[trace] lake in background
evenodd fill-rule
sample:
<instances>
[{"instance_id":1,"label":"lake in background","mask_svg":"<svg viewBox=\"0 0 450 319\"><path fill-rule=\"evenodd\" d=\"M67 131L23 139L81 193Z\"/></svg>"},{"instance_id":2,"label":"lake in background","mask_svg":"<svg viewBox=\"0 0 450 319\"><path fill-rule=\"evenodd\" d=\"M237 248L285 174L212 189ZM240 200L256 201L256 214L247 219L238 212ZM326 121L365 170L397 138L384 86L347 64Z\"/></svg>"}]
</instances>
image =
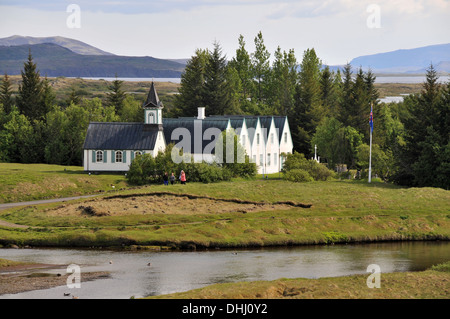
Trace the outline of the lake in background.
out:
<instances>
[{"instance_id":1,"label":"lake in background","mask_svg":"<svg viewBox=\"0 0 450 319\"><path fill-rule=\"evenodd\" d=\"M421 83L425 81L426 77L424 76L380 76L376 78L376 83ZM166 82L181 83L181 78L117 78L118 80L125 81L137 81L152 82L150 81L159 82ZM98 80L102 79L108 81L112 81L116 79L115 77L83 77L83 79ZM438 80L441 83L445 83L450 80L450 76L440 76Z\"/></svg>"},{"instance_id":2,"label":"lake in background","mask_svg":"<svg viewBox=\"0 0 450 319\"><path fill-rule=\"evenodd\" d=\"M81 298L90 299L143 297L185 291L218 283L263 280L273 280L281 278L313 278L343 276L358 274L368 274L367 267L372 264L380 265L381 273L425 270L431 266L450 260L450 242L396 242L383 243L319 246L304 246L288 248L274 248L230 250L155 252L141 252L98 250L63 249L0 249L0 258L26 262L68 265L73 263L81 266L81 273L95 271L110 271L111 278L81 283L80 289L69 289L65 286L10 295L0 295L0 299L17 298L50 299L67 298L63 294L69 292ZM38 272L60 273L65 272L64 268L51 270L34 270Z\"/></svg>"}]
</instances>

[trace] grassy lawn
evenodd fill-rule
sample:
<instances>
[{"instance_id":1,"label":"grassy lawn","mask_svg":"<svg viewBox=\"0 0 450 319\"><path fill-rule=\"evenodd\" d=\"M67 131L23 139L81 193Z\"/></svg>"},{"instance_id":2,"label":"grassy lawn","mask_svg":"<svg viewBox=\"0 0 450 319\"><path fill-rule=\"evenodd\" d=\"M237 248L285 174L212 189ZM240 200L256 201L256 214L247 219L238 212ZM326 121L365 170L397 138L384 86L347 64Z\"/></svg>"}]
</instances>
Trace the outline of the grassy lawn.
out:
<instances>
[{"instance_id":1,"label":"grassy lawn","mask_svg":"<svg viewBox=\"0 0 450 319\"><path fill-rule=\"evenodd\" d=\"M84 172L82 167L39 164L26 164L0 163L0 203L6 203L75 196L89 194L111 190L113 184L118 189L127 187L124 175L112 174L89 175Z\"/></svg>"},{"instance_id":2,"label":"grassy lawn","mask_svg":"<svg viewBox=\"0 0 450 319\"><path fill-rule=\"evenodd\" d=\"M294 279L280 279L272 281L260 281L217 284L185 292L146 298L149 299L242 299L256 299L260 298L267 299L392 299L448 299L450 295L450 261L422 272L382 273L380 279L380 288L369 289L366 282L369 275L356 275L340 277L313 279L298 278Z\"/></svg>"},{"instance_id":3,"label":"grassy lawn","mask_svg":"<svg viewBox=\"0 0 450 319\"><path fill-rule=\"evenodd\" d=\"M0 220L31 227L24 229L0 226L0 245L21 245L62 247L73 246L168 246L176 248L243 247L308 244L321 244L389 240L448 240L450 236L450 191L436 188L403 188L381 182L339 181L300 183L291 183L272 176L268 179L239 180L211 184L191 183L171 186L153 185L135 189L126 188L124 177L116 175L87 176L78 168L69 168L47 165L23 165L9 164L11 169L2 172L1 178L10 183L9 187L1 182L3 201L8 201L43 198L49 196L68 196L91 193L100 190L109 190L111 183L124 190L104 193L94 200L79 200L72 203L61 203L13 208L0 212ZM264 209L254 209L224 200L242 200L255 202L254 206L265 203ZM155 193L168 208L152 205L143 206ZM276 202L288 202L310 204L310 208L281 206ZM90 206L102 214L87 215L82 208ZM209 197L195 202L185 194ZM186 207L186 211L177 212L177 207ZM169 192L180 196L169 196L161 192ZM13 174L14 169L21 169L20 174ZM59 190L56 185L70 185ZM110 198L120 194L123 198Z\"/></svg>"}]
</instances>

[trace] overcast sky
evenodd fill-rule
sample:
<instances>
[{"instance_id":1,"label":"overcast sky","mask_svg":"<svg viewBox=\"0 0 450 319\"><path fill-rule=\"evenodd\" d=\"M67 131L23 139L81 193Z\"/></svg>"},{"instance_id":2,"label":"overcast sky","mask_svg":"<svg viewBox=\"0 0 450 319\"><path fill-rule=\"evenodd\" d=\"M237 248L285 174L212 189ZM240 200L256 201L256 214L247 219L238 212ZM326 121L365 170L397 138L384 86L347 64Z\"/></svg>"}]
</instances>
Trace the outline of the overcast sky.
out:
<instances>
[{"instance_id":1,"label":"overcast sky","mask_svg":"<svg viewBox=\"0 0 450 319\"><path fill-rule=\"evenodd\" d=\"M450 43L450 0L329 0L323 1L301 0L153 0L110 1L82 0L0 0L0 38L17 35L40 37L57 35L76 39L117 55L138 56L151 56L159 58L190 58L197 48L211 48L214 41L219 42L229 60L233 57L238 46L238 38L240 34L244 35L248 52L254 51L254 38L260 30L271 56L278 46L283 50L294 49L299 62L305 49L314 48L323 63L332 65L345 64L357 56L436 44ZM79 21L73 11L67 12L68 4L76 4L80 8Z\"/></svg>"}]
</instances>

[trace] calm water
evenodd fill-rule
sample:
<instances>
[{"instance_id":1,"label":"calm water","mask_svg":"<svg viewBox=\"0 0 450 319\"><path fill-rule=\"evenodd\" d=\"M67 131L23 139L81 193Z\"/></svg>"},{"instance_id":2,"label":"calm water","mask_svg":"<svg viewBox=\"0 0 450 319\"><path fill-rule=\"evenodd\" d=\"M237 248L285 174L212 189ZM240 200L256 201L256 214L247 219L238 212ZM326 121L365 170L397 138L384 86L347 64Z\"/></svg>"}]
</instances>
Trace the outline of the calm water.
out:
<instances>
[{"instance_id":1,"label":"calm water","mask_svg":"<svg viewBox=\"0 0 450 319\"><path fill-rule=\"evenodd\" d=\"M184 291L217 283L260 280L272 280L280 278L313 278L365 274L370 275L366 271L369 264L379 264L382 272L419 271L439 263L450 260L450 242L405 242L403 243L388 243L282 248L250 250L223 250L188 252L136 252L60 249L0 249L0 257L12 260L41 263L62 264L66 265L74 263L81 267L81 273L91 271L111 271L111 278L82 283L80 289L70 289L65 286L11 295L0 295L0 298L68 298L62 295L68 292L85 299L120 298L140 297ZM52 273L64 272L65 268L46 271Z\"/></svg>"},{"instance_id":2,"label":"calm water","mask_svg":"<svg viewBox=\"0 0 450 319\"><path fill-rule=\"evenodd\" d=\"M376 83L422 83L426 80L425 76L377 76L376 79ZM181 83L181 78L118 78L118 80L125 81L144 81L165 82ZM112 81L116 79L115 77L82 77L85 79L98 80L102 79L108 81ZM439 76L438 82L442 83L446 83L450 80L450 76Z\"/></svg>"}]
</instances>

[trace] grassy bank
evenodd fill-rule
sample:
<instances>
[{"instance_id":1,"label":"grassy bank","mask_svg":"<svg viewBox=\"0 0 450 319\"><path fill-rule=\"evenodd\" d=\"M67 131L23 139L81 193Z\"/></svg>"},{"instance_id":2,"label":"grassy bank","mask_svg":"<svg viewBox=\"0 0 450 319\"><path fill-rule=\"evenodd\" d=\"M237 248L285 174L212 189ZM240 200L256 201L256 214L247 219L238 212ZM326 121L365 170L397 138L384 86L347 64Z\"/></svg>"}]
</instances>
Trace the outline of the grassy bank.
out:
<instances>
[{"instance_id":1,"label":"grassy bank","mask_svg":"<svg viewBox=\"0 0 450 319\"><path fill-rule=\"evenodd\" d=\"M30 226L26 229L7 227L0 227L0 244L5 246L10 244L38 246L74 247L99 246L127 246L132 245L155 246L166 246L178 248L247 247L285 245L318 244L399 240L450 240L450 191L433 188L403 188L379 182L339 181L292 183L275 179L255 179L209 184L192 183L170 186L154 185L135 190L123 190L114 194L127 195L120 199L109 198L110 194L94 200L81 200L71 203L21 207L1 212L0 219L12 223ZM159 207L152 205L143 208L142 205L158 192L171 192L178 195L189 194L209 197L208 202L196 202L188 197L161 195L158 200L165 205ZM230 207L222 199L234 199L265 203L264 209L243 208L239 205ZM306 204L311 204L310 208L283 206L275 203L284 201ZM180 212L172 207L186 207L186 211ZM91 207L94 214L86 214L86 207Z\"/></svg>"},{"instance_id":2,"label":"grassy bank","mask_svg":"<svg viewBox=\"0 0 450 319\"><path fill-rule=\"evenodd\" d=\"M112 174L89 175L84 172L83 167L39 164L30 164L0 163L0 203L18 202L45 199L67 197L105 192L112 190L112 185L117 189L128 187L124 175Z\"/></svg>"},{"instance_id":3,"label":"grassy bank","mask_svg":"<svg viewBox=\"0 0 450 319\"><path fill-rule=\"evenodd\" d=\"M185 292L147 298L149 299L239 299L243 298L248 299L337 299L450 299L450 261L421 272L387 273L381 273L381 288L367 288L367 281L368 275L357 275L340 277L313 279L280 279L272 281L263 281L217 284Z\"/></svg>"}]
</instances>

